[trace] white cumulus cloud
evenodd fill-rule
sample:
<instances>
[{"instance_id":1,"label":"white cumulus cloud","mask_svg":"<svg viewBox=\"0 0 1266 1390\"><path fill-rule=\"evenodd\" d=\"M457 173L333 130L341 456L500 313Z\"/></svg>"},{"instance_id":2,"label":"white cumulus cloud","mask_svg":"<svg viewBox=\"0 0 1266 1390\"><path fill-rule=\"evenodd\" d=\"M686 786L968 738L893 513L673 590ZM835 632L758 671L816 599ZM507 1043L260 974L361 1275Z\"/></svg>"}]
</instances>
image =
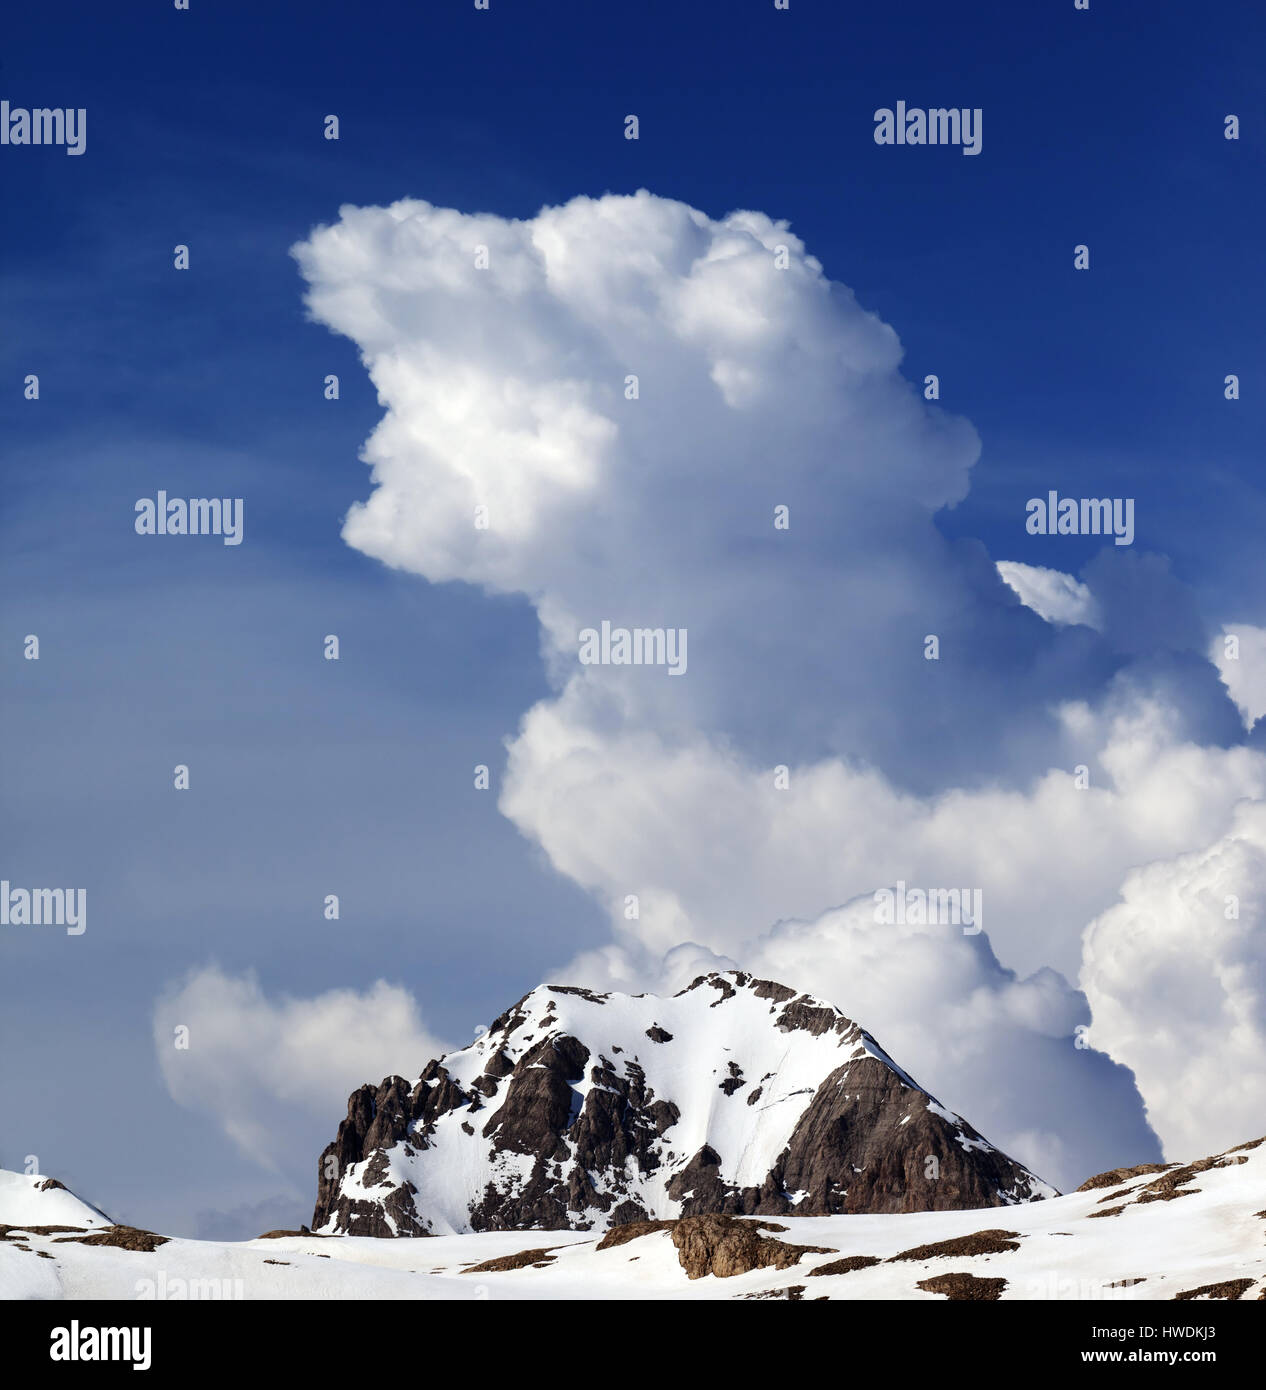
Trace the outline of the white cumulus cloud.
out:
<instances>
[{"instance_id":1,"label":"white cumulus cloud","mask_svg":"<svg viewBox=\"0 0 1266 1390\"><path fill-rule=\"evenodd\" d=\"M512 746L501 809L545 850L554 866L608 903L615 931L661 953L686 940L731 957L783 916L813 918L827 907L898 880L924 887L980 888L986 929L1004 961L1028 972L1051 964L1071 978L1079 966L1081 928L1115 900L1122 880L1133 865L1179 852L1229 827L1237 801L1266 793L1266 758L1254 750L1205 748L1184 740L1169 708L1139 693L1124 697L1107 717L1075 705L1063 711L1068 762L1038 774L1024 791L984 787L922 797L899 792L878 772L835 759L790 767L785 791L776 786L775 771L701 738L672 742L644 729L602 729L587 717L572 686L560 698L534 706ZM638 896L636 921L626 918L628 896ZM1078 765L1089 785L1078 786Z\"/></svg>"},{"instance_id":2,"label":"white cumulus cloud","mask_svg":"<svg viewBox=\"0 0 1266 1390\"><path fill-rule=\"evenodd\" d=\"M1266 712L1266 628L1245 623L1223 625L1221 633L1214 637L1210 645L1209 655L1240 714L1246 727L1250 729Z\"/></svg>"},{"instance_id":3,"label":"white cumulus cloud","mask_svg":"<svg viewBox=\"0 0 1266 1390\"><path fill-rule=\"evenodd\" d=\"M719 218L644 192L632 197L579 198L522 221L464 214L408 199L386 208L350 208L295 248L313 317L356 343L386 411L362 453L372 468L370 496L349 510L343 537L364 553L437 582L455 579L528 596L536 605L552 679L585 684L599 720L720 730L741 745L861 756L906 784L938 783L1008 762L1001 732L1050 744L1058 730L1047 706L1051 671L1062 658L1024 649L1024 625L995 570L977 550L949 545L933 523L936 512L963 499L980 445L972 426L929 403L901 374L898 336L824 271L786 224L752 211ZM688 678L640 668L578 666L578 633L601 624L688 630ZM924 660L927 634L937 634L946 659Z\"/></svg>"},{"instance_id":4,"label":"white cumulus cloud","mask_svg":"<svg viewBox=\"0 0 1266 1390\"><path fill-rule=\"evenodd\" d=\"M1048 622L1058 625L1081 625L1097 628L1101 621L1098 605L1088 586L1068 574L1048 568L1011 561L998 561L996 567L1001 577L1018 595L1022 603Z\"/></svg>"},{"instance_id":5,"label":"white cumulus cloud","mask_svg":"<svg viewBox=\"0 0 1266 1390\"><path fill-rule=\"evenodd\" d=\"M1192 1157L1266 1134L1266 805L1245 803L1227 833L1204 848L1136 869L1125 881L1120 902L1098 917L1087 931L1081 981L1094 1013L1091 1040L1133 1069L1146 1098L1149 1118L1170 1153Z\"/></svg>"},{"instance_id":6,"label":"white cumulus cloud","mask_svg":"<svg viewBox=\"0 0 1266 1390\"><path fill-rule=\"evenodd\" d=\"M158 999L153 1020L155 1046L164 1081L177 1103L211 1114L243 1152L265 1167L277 1169L302 1155L312 1162L345 1113L348 1094L362 1084L395 1073L412 1076L444 1049L424 1028L410 993L380 980L365 991L333 990L311 998L267 997L253 975L231 976L212 965L194 971ZM187 1047L177 1047L177 1029L187 1029Z\"/></svg>"}]
</instances>

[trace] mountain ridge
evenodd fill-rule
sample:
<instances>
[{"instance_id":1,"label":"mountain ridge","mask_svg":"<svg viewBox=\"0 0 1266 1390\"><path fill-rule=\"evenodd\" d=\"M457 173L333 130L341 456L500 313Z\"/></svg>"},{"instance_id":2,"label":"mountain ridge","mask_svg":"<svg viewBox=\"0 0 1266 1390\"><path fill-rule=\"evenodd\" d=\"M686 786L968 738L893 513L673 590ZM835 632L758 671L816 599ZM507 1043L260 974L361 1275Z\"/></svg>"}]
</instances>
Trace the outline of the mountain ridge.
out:
<instances>
[{"instance_id":1,"label":"mountain ridge","mask_svg":"<svg viewBox=\"0 0 1266 1390\"><path fill-rule=\"evenodd\" d=\"M605 994L575 986L542 985L526 994L470 1046L428 1062L415 1083L396 1075L354 1091L336 1139L321 1153L313 1230L334 1234L409 1236L517 1229L584 1230L700 1214L806 1216L1007 1206L1058 1195L1052 1187L1002 1152L915 1082L864 1029L825 1001L740 971L704 973L674 996Z\"/></svg>"},{"instance_id":2,"label":"mountain ridge","mask_svg":"<svg viewBox=\"0 0 1266 1390\"><path fill-rule=\"evenodd\" d=\"M770 1299L891 1300L1258 1301L1266 1300L1263 1194L1266 1190L1266 1138L1187 1162L1145 1163L1104 1171L1067 1196L1012 1206L1005 1212L968 1210L764 1220L714 1214L618 1226L605 1231L496 1231L409 1241L278 1231L244 1242L191 1240L117 1225L54 1179L0 1171L0 1299L259 1299L486 1300Z\"/></svg>"}]
</instances>

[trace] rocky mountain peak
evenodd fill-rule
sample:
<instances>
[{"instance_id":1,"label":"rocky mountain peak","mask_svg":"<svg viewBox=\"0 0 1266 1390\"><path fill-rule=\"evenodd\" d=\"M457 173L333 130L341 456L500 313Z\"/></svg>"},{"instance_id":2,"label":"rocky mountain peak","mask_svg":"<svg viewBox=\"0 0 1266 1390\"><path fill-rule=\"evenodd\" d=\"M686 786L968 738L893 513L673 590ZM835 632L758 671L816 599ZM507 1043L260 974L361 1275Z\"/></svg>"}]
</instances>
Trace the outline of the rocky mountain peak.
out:
<instances>
[{"instance_id":1,"label":"rocky mountain peak","mask_svg":"<svg viewBox=\"0 0 1266 1390\"><path fill-rule=\"evenodd\" d=\"M542 984L509 1008L470 1046L428 1063L414 1083L395 1075L354 1092L336 1138L322 1154L313 1230L378 1236L442 1234L494 1229L586 1229L714 1212L735 1215L819 1215L1002 1206L1055 1195L1053 1189L1004 1154L915 1083L862 1028L830 1004L778 983L731 971L704 974L673 996L602 993L579 987Z\"/></svg>"}]
</instances>

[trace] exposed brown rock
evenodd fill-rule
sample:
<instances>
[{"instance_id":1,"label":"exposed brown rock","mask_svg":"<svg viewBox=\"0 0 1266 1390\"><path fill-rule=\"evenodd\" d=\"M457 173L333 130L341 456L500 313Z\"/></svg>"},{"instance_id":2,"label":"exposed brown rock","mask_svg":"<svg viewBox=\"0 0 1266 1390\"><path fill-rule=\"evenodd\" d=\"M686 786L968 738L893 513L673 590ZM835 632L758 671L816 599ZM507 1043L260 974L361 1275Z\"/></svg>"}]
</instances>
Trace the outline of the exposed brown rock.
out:
<instances>
[{"instance_id":1,"label":"exposed brown rock","mask_svg":"<svg viewBox=\"0 0 1266 1390\"><path fill-rule=\"evenodd\" d=\"M844 1034L853 1026L832 1009L813 1004L807 997L801 997L786 1005L777 1017L777 1026L784 1031L804 1030L818 1037L831 1030Z\"/></svg>"},{"instance_id":2,"label":"exposed brown rock","mask_svg":"<svg viewBox=\"0 0 1266 1390\"><path fill-rule=\"evenodd\" d=\"M809 1277L818 1276L844 1274L873 1266L881 1262L878 1257L866 1255L852 1255L822 1264L809 1271Z\"/></svg>"},{"instance_id":3,"label":"exposed brown rock","mask_svg":"<svg viewBox=\"0 0 1266 1390\"><path fill-rule=\"evenodd\" d=\"M926 1291L943 1295L951 1301L997 1301L1007 1285L1007 1280L1000 1278L983 1278L964 1272L954 1272L940 1275L918 1282L918 1287Z\"/></svg>"},{"instance_id":4,"label":"exposed brown rock","mask_svg":"<svg viewBox=\"0 0 1266 1390\"><path fill-rule=\"evenodd\" d=\"M1112 1186L1118 1186L1122 1183L1136 1177L1163 1172L1176 1165L1147 1163L1130 1167L1120 1167L1097 1174L1083 1182L1075 1191L1081 1192Z\"/></svg>"},{"instance_id":5,"label":"exposed brown rock","mask_svg":"<svg viewBox=\"0 0 1266 1390\"><path fill-rule=\"evenodd\" d=\"M557 1257L549 1252L560 1247L555 1246L524 1250L514 1254L488 1260L468 1267L461 1272L465 1274L506 1272L520 1269L530 1266L539 1267L553 1262Z\"/></svg>"},{"instance_id":6,"label":"exposed brown rock","mask_svg":"<svg viewBox=\"0 0 1266 1390\"><path fill-rule=\"evenodd\" d=\"M503 1050L499 1050L486 1062L485 1073L496 1078L502 1077L514 1070L514 1062Z\"/></svg>"},{"instance_id":7,"label":"exposed brown rock","mask_svg":"<svg viewBox=\"0 0 1266 1390\"><path fill-rule=\"evenodd\" d=\"M57 1243L78 1243L88 1246L103 1246L139 1252L151 1253L167 1242L168 1238L145 1230L124 1225L114 1225L86 1236L59 1236Z\"/></svg>"},{"instance_id":8,"label":"exposed brown rock","mask_svg":"<svg viewBox=\"0 0 1266 1390\"><path fill-rule=\"evenodd\" d=\"M720 1213L684 1217L674 1224L672 1236L683 1269L692 1280L712 1274L721 1278L732 1277L759 1268L786 1268L798 1262L802 1255L810 1253L835 1253L824 1247L796 1246L761 1235L762 1230L783 1231L787 1227L763 1221L740 1221Z\"/></svg>"},{"instance_id":9,"label":"exposed brown rock","mask_svg":"<svg viewBox=\"0 0 1266 1390\"><path fill-rule=\"evenodd\" d=\"M1175 1301L1206 1299L1238 1300L1255 1282L1250 1278L1242 1278L1206 1285L1176 1294Z\"/></svg>"},{"instance_id":10,"label":"exposed brown rock","mask_svg":"<svg viewBox=\"0 0 1266 1390\"><path fill-rule=\"evenodd\" d=\"M676 1220L639 1220L612 1227L605 1234L595 1247L599 1251L619 1246L646 1235L656 1232L673 1228L676 1224Z\"/></svg>"},{"instance_id":11,"label":"exposed brown rock","mask_svg":"<svg viewBox=\"0 0 1266 1390\"><path fill-rule=\"evenodd\" d=\"M888 1262L905 1261L924 1261L936 1258L950 1257L954 1258L1000 1254L1019 1249L1019 1237L1017 1232L995 1229L989 1229L945 1241L917 1246L890 1257Z\"/></svg>"},{"instance_id":12,"label":"exposed brown rock","mask_svg":"<svg viewBox=\"0 0 1266 1390\"><path fill-rule=\"evenodd\" d=\"M343 1176L352 1165L371 1158L375 1150L388 1148L408 1137L413 1147L428 1148L427 1131L439 1115L464 1106L474 1109L478 1099L457 1087L440 1063L432 1061L412 1089L400 1076L386 1078L378 1087L362 1086L349 1098L347 1118L340 1124L336 1140L324 1150L318 1162L318 1194L312 1225L319 1229L334 1217L339 1230L360 1235L392 1236L397 1234L426 1235L430 1232L417 1220L410 1201L404 1201L402 1188L374 1203L344 1197L339 1189ZM397 1229L393 1230L380 1208L393 1200L390 1213L397 1219Z\"/></svg>"},{"instance_id":13,"label":"exposed brown rock","mask_svg":"<svg viewBox=\"0 0 1266 1390\"><path fill-rule=\"evenodd\" d=\"M731 1060L728 1065L729 1075L718 1087L728 1096L747 1084L742 1075L741 1068Z\"/></svg>"},{"instance_id":14,"label":"exposed brown rock","mask_svg":"<svg viewBox=\"0 0 1266 1390\"><path fill-rule=\"evenodd\" d=\"M0 1223L0 1241L14 1241L23 1239L31 1235L46 1235L85 1232L87 1227L64 1225L30 1225L26 1226ZM20 1233L14 1236L12 1232Z\"/></svg>"},{"instance_id":15,"label":"exposed brown rock","mask_svg":"<svg viewBox=\"0 0 1266 1390\"><path fill-rule=\"evenodd\" d=\"M576 1039L560 1035L544 1039L523 1055L509 1079L503 1103L483 1132L500 1147L531 1154L537 1162L525 1185L511 1193L490 1186L469 1217L474 1230L535 1229L550 1230L573 1229L572 1212L602 1210L612 1226L649 1218L650 1214L627 1190L624 1176L628 1163L645 1176L660 1166L655 1142L679 1119L677 1107L654 1096L640 1065L630 1060L619 1070L604 1056L587 1067L591 1087L579 1112L573 1114L574 1082L583 1079L589 1052ZM600 1192L590 1176L601 1173L607 1180ZM557 1176L553 1164L569 1161L569 1170Z\"/></svg>"},{"instance_id":16,"label":"exposed brown rock","mask_svg":"<svg viewBox=\"0 0 1266 1390\"><path fill-rule=\"evenodd\" d=\"M737 992L734 986L724 974L714 974L698 976L684 989L678 992L678 996L705 985L717 989L720 993L718 998L709 1006L714 1008L728 999L733 998ZM750 979L744 972L735 972L735 982L740 987L745 987Z\"/></svg>"},{"instance_id":17,"label":"exposed brown rock","mask_svg":"<svg viewBox=\"0 0 1266 1390\"><path fill-rule=\"evenodd\" d=\"M592 1003L602 1003L611 996L607 993L595 991L585 987L575 986L551 985L550 989L554 993L581 997Z\"/></svg>"},{"instance_id":18,"label":"exposed brown rock","mask_svg":"<svg viewBox=\"0 0 1266 1390\"><path fill-rule=\"evenodd\" d=\"M763 1185L738 1189L721 1181L719 1155L705 1145L669 1183L667 1194L684 1202L685 1215L718 1210L726 1214L819 1216L832 1214L974 1209L1004 1205L1003 1192L1016 1192L1021 1198L1031 1190L1028 1174L1004 1154L992 1149L965 1151L958 1138L981 1139L969 1125L960 1131L934 1111L921 1105L887 1065L869 1055L839 1067L823 1081ZM928 1178L928 1157L936 1158L938 1177ZM807 1193L797 1204L790 1193Z\"/></svg>"},{"instance_id":19,"label":"exposed brown rock","mask_svg":"<svg viewBox=\"0 0 1266 1390\"><path fill-rule=\"evenodd\" d=\"M1263 1140L1253 1140L1222 1153L1183 1165L1141 1165L1132 1169L1117 1169L1088 1180L1077 1191L1083 1191L1114 1184L1125 1179L1153 1174L1161 1174L1139 1188L1113 1193L1100 1200L1107 1201L1116 1198L1126 1198L1121 1206L1089 1214L1093 1216L1117 1215L1126 1205L1170 1201L1196 1194L1201 1190L1189 1186L1199 1174L1215 1169L1239 1165L1248 1161L1247 1154L1240 1151L1258 1147Z\"/></svg>"},{"instance_id":20,"label":"exposed brown rock","mask_svg":"<svg viewBox=\"0 0 1266 1390\"><path fill-rule=\"evenodd\" d=\"M509 1077L507 1093L500 1107L483 1128L484 1137L492 1139L500 1149L544 1158L567 1158L567 1150L560 1137L570 1124L573 1093L571 1083L584 1079L589 1050L575 1038L560 1035L542 1039L526 1053Z\"/></svg>"},{"instance_id":21,"label":"exposed brown rock","mask_svg":"<svg viewBox=\"0 0 1266 1390\"><path fill-rule=\"evenodd\" d=\"M1168 1201L1195 1194L1200 1190L1188 1187L1198 1174L1213 1168L1228 1166L1246 1161L1245 1157L1229 1159L1222 1155L1174 1168L1149 1183L1136 1194L1134 1201L1140 1205L1156 1201Z\"/></svg>"},{"instance_id":22,"label":"exposed brown rock","mask_svg":"<svg viewBox=\"0 0 1266 1390\"><path fill-rule=\"evenodd\" d=\"M384 1197L374 1201L338 1195L333 1209L338 1221L338 1228L341 1232L379 1238L391 1238L397 1236L428 1237L431 1233L417 1221L412 1199L417 1190L410 1181L389 1190Z\"/></svg>"},{"instance_id":23,"label":"exposed brown rock","mask_svg":"<svg viewBox=\"0 0 1266 1390\"><path fill-rule=\"evenodd\" d=\"M385 1149L377 1148L372 1151L361 1175L361 1183L366 1187L390 1185L389 1170L389 1158Z\"/></svg>"}]
</instances>

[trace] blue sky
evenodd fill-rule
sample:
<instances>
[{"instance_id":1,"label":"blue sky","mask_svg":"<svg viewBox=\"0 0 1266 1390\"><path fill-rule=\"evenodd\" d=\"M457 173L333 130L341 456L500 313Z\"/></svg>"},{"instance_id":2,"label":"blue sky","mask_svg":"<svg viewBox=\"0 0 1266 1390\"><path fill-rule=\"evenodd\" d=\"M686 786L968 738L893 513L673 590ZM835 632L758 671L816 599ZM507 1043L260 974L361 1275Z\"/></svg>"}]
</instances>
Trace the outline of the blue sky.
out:
<instances>
[{"instance_id":1,"label":"blue sky","mask_svg":"<svg viewBox=\"0 0 1266 1390\"><path fill-rule=\"evenodd\" d=\"M28 1153L117 1216L180 1233L223 1228L224 1211L305 1219L318 1144L264 1171L204 1112L174 1103L153 1053L153 1001L174 981L212 960L232 975L254 969L267 993L311 996L384 978L411 991L433 1036L459 1043L552 968L608 938L605 908L470 785L475 763L505 768L505 740L549 689L531 602L387 568L339 539L343 515L371 486L358 452L383 413L352 343L307 320L292 246L341 209L412 199L515 219L578 196L650 190L719 218L738 208L787 219L812 256L900 335L907 378L940 375L944 408L971 421L982 443L966 500L936 517L944 537L1001 558L1078 573L1103 548L1094 540L1026 536L1023 500L1046 491L1139 498L1139 549L1167 557L1181 591L1145 584L1121 601L1149 635L1172 622L1253 621L1262 611L1263 276L1262 9L1247 3L1168 7L913 3L902 8L655 2L624 10L574 3L383 5L370 20L354 5L194 3L187 14L158 5L23 7L6 17L0 93L13 104L86 107L88 152L0 148L0 414L4 468L0 602L5 873L12 881L86 886L92 918L83 939L9 932L0 943L0 1165L19 1168ZM247 543L166 545L134 536L132 503L157 491L247 498ZM872 112L897 101L984 109L982 155L875 145ZM1092 698L1124 660L1121 648L1068 655L1068 639L1050 659L1060 693ZM1203 716L1204 740L1222 746L1242 736L1222 709ZM171 792L174 763L192 767L189 797ZM340 664L320 660L324 633L341 634ZM324 892L341 892L341 922L321 919ZM1091 273L1072 270L1076 243L1091 245ZM1244 122L1238 143L1220 138L1226 112ZM1243 399L1223 400L1225 373L1239 373ZM340 401L321 398L326 372L341 377ZM38 664L20 659L24 634L43 646ZM175 244L190 246L191 270L171 269ZM640 140L621 138L627 112L639 113ZM340 140L320 138L328 112L340 116ZM21 399L29 372L40 375L40 401Z\"/></svg>"}]
</instances>

